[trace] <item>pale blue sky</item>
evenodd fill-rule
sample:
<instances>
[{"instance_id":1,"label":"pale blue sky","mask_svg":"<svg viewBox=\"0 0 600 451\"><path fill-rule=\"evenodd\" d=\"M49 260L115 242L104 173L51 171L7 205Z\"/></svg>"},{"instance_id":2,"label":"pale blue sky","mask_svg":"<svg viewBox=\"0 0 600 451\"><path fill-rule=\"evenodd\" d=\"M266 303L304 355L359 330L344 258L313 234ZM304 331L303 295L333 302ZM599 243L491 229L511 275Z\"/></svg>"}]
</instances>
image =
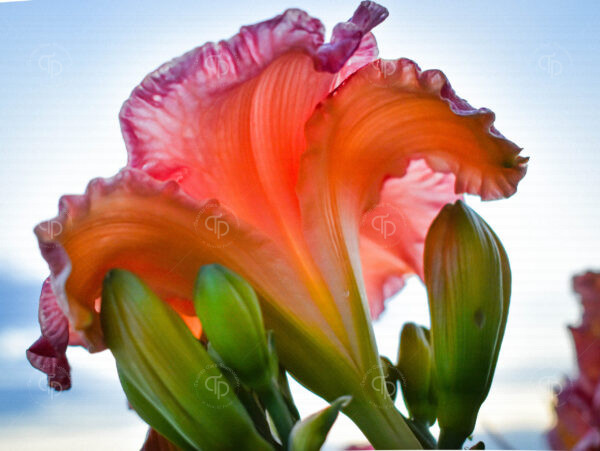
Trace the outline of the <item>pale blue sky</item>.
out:
<instances>
[{"instance_id":1,"label":"pale blue sky","mask_svg":"<svg viewBox=\"0 0 600 451\"><path fill-rule=\"evenodd\" d=\"M163 62L209 40L228 38L242 25L272 17L288 7L299 6L322 20L330 31L334 23L349 18L358 2L345 1L257 2L159 1L34 1L0 4L0 205L0 251L1 317L16 319L0 321L0 339L7 355L0 356L5 375L0 385L1 403L11 406L0 410L0 440L25 449L22 433L44 448L69 447L113 447L130 449L138 444L144 429L130 412L125 411L109 355L91 356L80 350L73 350L74 391L52 398L40 388L38 375L23 362L24 348L36 337L35 290L48 271L31 232L34 224L55 215L58 197L64 193L82 193L89 178L113 175L126 161L117 119L120 105L143 76ZM534 435L551 421L548 386L573 368L570 343L564 325L577 319L578 309L570 290L570 276L587 268L600 268L600 180L600 125L597 108L600 103L600 5L594 1L440 1L383 1L391 16L375 30L382 58L410 57L423 67L443 69L458 93L474 105L490 107L497 115L497 127L531 157L529 172L513 199L483 204L472 198L470 202L496 230L509 252L514 274L512 310L496 383L481 416L481 423L500 431L518 447L544 446ZM382 352L395 355L398 328L407 320L427 321L424 293L418 281L413 281L403 295L396 299L376 329ZM59 435L33 426L53 411L52 425L65 428ZM343 422L330 443L338 443L353 433ZM308 412L320 403L305 397Z\"/></svg>"}]
</instances>

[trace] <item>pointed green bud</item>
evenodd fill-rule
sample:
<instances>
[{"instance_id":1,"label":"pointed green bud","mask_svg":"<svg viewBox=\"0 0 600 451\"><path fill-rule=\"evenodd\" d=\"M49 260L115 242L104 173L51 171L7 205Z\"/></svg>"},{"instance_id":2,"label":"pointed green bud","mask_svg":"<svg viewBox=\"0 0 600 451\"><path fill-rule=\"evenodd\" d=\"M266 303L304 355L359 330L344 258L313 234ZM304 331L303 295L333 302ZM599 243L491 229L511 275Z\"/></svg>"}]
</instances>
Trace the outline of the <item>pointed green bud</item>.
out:
<instances>
[{"instance_id":1,"label":"pointed green bud","mask_svg":"<svg viewBox=\"0 0 600 451\"><path fill-rule=\"evenodd\" d=\"M432 376L432 352L428 337L430 331L413 323L406 323L403 327L401 333L397 367L401 375L400 382L405 403L411 418L416 422L428 427L434 423L436 418L434 392Z\"/></svg>"},{"instance_id":2,"label":"pointed green bud","mask_svg":"<svg viewBox=\"0 0 600 451\"><path fill-rule=\"evenodd\" d=\"M351 400L351 396L342 396L337 399L326 408L308 417L295 425L290 435L290 439L288 447L289 451L319 451L324 443L328 434L336 419L340 410L347 406Z\"/></svg>"},{"instance_id":3,"label":"pointed green bud","mask_svg":"<svg viewBox=\"0 0 600 451\"><path fill-rule=\"evenodd\" d=\"M107 275L103 283L101 321L105 341L115 358L120 379L124 390L132 406L147 423L166 438L183 449L252 449L267 450L272 448L257 433L251 420L236 396L233 387L177 314L133 274L122 270L112 270Z\"/></svg>"},{"instance_id":4,"label":"pointed green bud","mask_svg":"<svg viewBox=\"0 0 600 451\"><path fill-rule=\"evenodd\" d=\"M437 415L441 430L439 447L460 447L464 441L473 431L478 411L489 391L505 329L510 299L511 276L507 255L497 236L483 219L461 201L444 207L431 226L426 239L424 260L425 278L428 294L431 323L431 333L437 402Z\"/></svg>"},{"instance_id":5,"label":"pointed green bud","mask_svg":"<svg viewBox=\"0 0 600 451\"><path fill-rule=\"evenodd\" d=\"M196 284L194 299L196 311L211 345L226 365L232 368L239 378L247 385L252 388L264 387L276 374L267 340L257 295L251 286L241 277L226 268L216 264L201 267Z\"/></svg>"}]
</instances>

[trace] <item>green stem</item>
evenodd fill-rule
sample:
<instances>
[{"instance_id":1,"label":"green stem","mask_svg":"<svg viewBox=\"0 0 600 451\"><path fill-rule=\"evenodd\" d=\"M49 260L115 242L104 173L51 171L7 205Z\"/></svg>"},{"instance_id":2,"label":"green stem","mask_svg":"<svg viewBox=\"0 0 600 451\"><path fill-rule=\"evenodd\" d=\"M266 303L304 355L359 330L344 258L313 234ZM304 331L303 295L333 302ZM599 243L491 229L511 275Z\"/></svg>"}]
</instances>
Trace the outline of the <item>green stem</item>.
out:
<instances>
[{"instance_id":1,"label":"green stem","mask_svg":"<svg viewBox=\"0 0 600 451\"><path fill-rule=\"evenodd\" d=\"M352 401L344 411L362 431L375 449L421 449L423 448L419 441L415 436L404 417L395 407L389 395L385 398L381 397L377 400L360 398L355 395Z\"/></svg>"},{"instance_id":2,"label":"green stem","mask_svg":"<svg viewBox=\"0 0 600 451\"><path fill-rule=\"evenodd\" d=\"M407 423L421 444L425 449L437 449L437 444L435 439L429 430L427 426L422 423L416 422L412 420L407 420Z\"/></svg>"},{"instance_id":3,"label":"green stem","mask_svg":"<svg viewBox=\"0 0 600 451\"><path fill-rule=\"evenodd\" d=\"M440 434L438 444L438 449L461 449L464 442L469 435L469 433L452 429L443 428L440 430Z\"/></svg>"},{"instance_id":4,"label":"green stem","mask_svg":"<svg viewBox=\"0 0 600 451\"><path fill-rule=\"evenodd\" d=\"M284 398L279 389L278 384L274 381L271 382L267 387L258 391L258 395L269 413L284 447L287 447L289 436L295 422L294 421Z\"/></svg>"}]
</instances>

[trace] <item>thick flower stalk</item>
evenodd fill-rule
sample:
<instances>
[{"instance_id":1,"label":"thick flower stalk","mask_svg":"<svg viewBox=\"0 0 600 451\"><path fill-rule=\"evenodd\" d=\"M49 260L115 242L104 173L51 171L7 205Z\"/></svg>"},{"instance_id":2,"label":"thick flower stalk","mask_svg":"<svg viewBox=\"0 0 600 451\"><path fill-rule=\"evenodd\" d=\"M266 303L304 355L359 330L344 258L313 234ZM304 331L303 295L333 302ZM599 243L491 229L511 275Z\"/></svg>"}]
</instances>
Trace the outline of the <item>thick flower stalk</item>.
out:
<instances>
[{"instance_id":1,"label":"thick flower stalk","mask_svg":"<svg viewBox=\"0 0 600 451\"><path fill-rule=\"evenodd\" d=\"M440 71L421 71L412 60L377 60L377 46L370 30L386 18L386 9L372 2L362 2L351 19L334 27L331 43L325 43L322 23L299 10L289 10L271 20L241 28L240 33L226 41L205 44L162 66L143 80L123 106L119 117L128 154L128 165L112 178L92 180L83 196L63 196L59 205L60 234L51 234L43 224L34 230L52 275L39 304L42 313L50 306L60 314L40 317L42 337L28 352L32 364L56 378L55 367L61 367L69 381L65 352L66 344L82 344L93 353L106 348L100 320L102 279L111 268L125 268L142 278L156 294L178 312L193 333L200 337L201 329L192 301L197 270L205 264L218 263L236 272L258 292L266 328L273 331L281 362L303 385L331 402L342 396L353 396L345 410L376 447L393 448L419 446L388 394L375 384L383 375L370 321L383 310L383 300L399 289L411 273L423 277L423 246L427 229L442 206L468 192L489 200L512 196L526 170L526 159L519 156L520 148L502 136L493 126L493 112L473 108L456 94Z\"/></svg>"}]
</instances>

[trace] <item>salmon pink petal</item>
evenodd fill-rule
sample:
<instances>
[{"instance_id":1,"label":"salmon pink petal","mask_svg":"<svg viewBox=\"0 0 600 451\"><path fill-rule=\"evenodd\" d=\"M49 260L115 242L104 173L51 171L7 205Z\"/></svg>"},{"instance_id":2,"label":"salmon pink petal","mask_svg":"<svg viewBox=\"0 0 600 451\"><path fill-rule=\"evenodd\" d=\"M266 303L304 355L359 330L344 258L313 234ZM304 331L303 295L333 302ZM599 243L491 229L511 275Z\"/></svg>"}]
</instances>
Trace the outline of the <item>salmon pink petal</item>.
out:
<instances>
[{"instance_id":1,"label":"salmon pink petal","mask_svg":"<svg viewBox=\"0 0 600 451\"><path fill-rule=\"evenodd\" d=\"M324 27L320 21L299 10L289 10L271 20L242 28L237 35L226 41L206 44L164 65L144 79L125 103L120 114L121 125L129 155L128 166L141 169L159 180L176 180L189 195L198 199L217 198L240 218L261 230L278 242L300 234L298 203L295 192L300 155L305 148L304 125L314 108L344 78L376 57L377 49L374 39L368 32L388 15L385 8L370 2L363 2L350 21L335 27L331 43L324 44Z\"/></svg>"},{"instance_id":2,"label":"salmon pink petal","mask_svg":"<svg viewBox=\"0 0 600 451\"><path fill-rule=\"evenodd\" d=\"M58 391L66 390L71 387L70 368L66 355L66 349L69 342L69 325L68 320L59 306L48 278L43 282L39 303L39 321L42 335L26 352L29 362L36 368L48 375L48 385Z\"/></svg>"},{"instance_id":3,"label":"salmon pink petal","mask_svg":"<svg viewBox=\"0 0 600 451\"><path fill-rule=\"evenodd\" d=\"M350 294L365 296L361 276L359 229L364 213L378 204L383 181L391 177L404 177L411 160L424 159L429 167L437 172L454 174L454 193L473 193L487 199L506 197L514 193L518 182L524 176L526 159L519 156L520 149L501 135L493 126L494 115L489 110L472 108L455 94L444 75L438 71L421 72L414 62L402 59L397 61L377 61L362 68L349 78L326 100L319 106L307 125L307 152L303 155L298 188L305 234L335 297L341 302L349 294L340 291L339 287L351 287ZM414 246L414 237L408 236L407 242L400 245L399 251ZM427 223L436 209L431 209L420 221ZM418 271L418 259L413 259L414 269ZM409 206L419 211L417 203Z\"/></svg>"},{"instance_id":4,"label":"salmon pink petal","mask_svg":"<svg viewBox=\"0 0 600 451\"><path fill-rule=\"evenodd\" d=\"M433 172L424 160L412 160L409 165L406 174L400 178L389 178L384 182L377 205L363 214L360 225L360 253L366 290L372 317L376 318L383 310L385 300L400 290L408 276L415 274L423 279L423 256L425 237L431 223L445 204L453 202L462 196L454 193L454 175Z\"/></svg>"},{"instance_id":5,"label":"salmon pink petal","mask_svg":"<svg viewBox=\"0 0 600 451\"><path fill-rule=\"evenodd\" d=\"M360 253L363 271L363 277L365 284L365 288L372 318L376 318L384 311L384 301L398 292L404 287L406 276L413 273L412 269L400 258L382 246L366 237L362 236L360 239Z\"/></svg>"}]
</instances>

